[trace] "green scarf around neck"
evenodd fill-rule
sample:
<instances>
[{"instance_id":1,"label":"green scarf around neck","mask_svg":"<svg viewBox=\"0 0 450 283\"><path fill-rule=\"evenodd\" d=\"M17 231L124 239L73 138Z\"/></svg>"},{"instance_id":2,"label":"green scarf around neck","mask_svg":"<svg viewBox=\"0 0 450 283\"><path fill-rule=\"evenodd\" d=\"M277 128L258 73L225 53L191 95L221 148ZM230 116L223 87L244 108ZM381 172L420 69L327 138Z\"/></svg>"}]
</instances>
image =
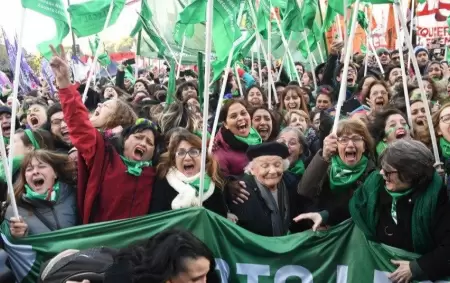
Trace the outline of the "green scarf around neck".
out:
<instances>
[{"instance_id":1,"label":"green scarf around neck","mask_svg":"<svg viewBox=\"0 0 450 283\"><path fill-rule=\"evenodd\" d=\"M416 253L423 254L430 251L434 243L431 231L431 226L435 217L436 209L440 192L443 183L441 178L436 171L432 180L428 187L420 192L415 199L411 220L411 231L414 250ZM373 171L368 177L363 185L359 189L355 191L352 198L349 203L349 210L353 221L364 233L369 240L376 240L376 231L380 216L379 206L378 204L380 191L385 190L385 181L378 171Z\"/></svg>"},{"instance_id":2,"label":"green scarf around neck","mask_svg":"<svg viewBox=\"0 0 450 283\"><path fill-rule=\"evenodd\" d=\"M6 147L9 143L10 141L10 138L6 137L3 136L3 140Z\"/></svg>"},{"instance_id":3,"label":"green scarf around neck","mask_svg":"<svg viewBox=\"0 0 450 283\"><path fill-rule=\"evenodd\" d=\"M397 216L397 204L398 200L412 193L412 189L407 189L409 190L399 192L395 192L391 191L386 188L385 187L386 192L392 197L391 216L396 225L397 223L398 225Z\"/></svg>"},{"instance_id":4,"label":"green scarf around neck","mask_svg":"<svg viewBox=\"0 0 450 283\"><path fill-rule=\"evenodd\" d=\"M27 199L34 200L44 200L48 201L55 202L59 199L60 190L60 186L59 182L56 182L53 187L42 194L40 194L32 190L30 186L26 184L25 187L26 191L25 195Z\"/></svg>"},{"instance_id":5,"label":"green scarf around neck","mask_svg":"<svg viewBox=\"0 0 450 283\"><path fill-rule=\"evenodd\" d=\"M252 127L251 126L249 134L247 137L243 137L236 135L235 134L235 138L242 142L246 143L248 145L258 145L262 143L262 141L261 137L257 131Z\"/></svg>"},{"instance_id":6,"label":"green scarf around neck","mask_svg":"<svg viewBox=\"0 0 450 283\"><path fill-rule=\"evenodd\" d=\"M448 158L450 158L450 142L444 139L446 138L441 137L439 141L440 148L442 153L443 157L447 159Z\"/></svg>"},{"instance_id":7,"label":"green scarf around neck","mask_svg":"<svg viewBox=\"0 0 450 283\"><path fill-rule=\"evenodd\" d=\"M198 130L194 132L195 135L201 138L202 138L202 131ZM210 139L211 137L211 135L208 131L207 133L207 139Z\"/></svg>"},{"instance_id":8,"label":"green scarf around neck","mask_svg":"<svg viewBox=\"0 0 450 283\"><path fill-rule=\"evenodd\" d=\"M288 170L290 172L296 175L298 175L300 176L304 174L305 170L305 166L303 160L300 159L292 165Z\"/></svg>"},{"instance_id":9,"label":"green scarf around neck","mask_svg":"<svg viewBox=\"0 0 450 283\"><path fill-rule=\"evenodd\" d=\"M199 177L194 180L188 183L190 185L196 190L196 196L199 196L200 188L200 177ZM211 177L206 174L205 173L204 182L204 186L203 193L206 193L209 189L209 187L211 183Z\"/></svg>"},{"instance_id":10,"label":"green scarf around neck","mask_svg":"<svg viewBox=\"0 0 450 283\"><path fill-rule=\"evenodd\" d=\"M13 159L13 165L12 174L14 177L14 174L18 172L22 164L24 157L23 155L18 155L20 156L15 156ZM3 181L5 184L6 182L6 173L3 166L3 163L0 162L0 181ZM14 183L14 180L13 181Z\"/></svg>"},{"instance_id":11,"label":"green scarf around neck","mask_svg":"<svg viewBox=\"0 0 450 283\"><path fill-rule=\"evenodd\" d=\"M352 166L345 164L338 155L332 156L331 162L330 171L329 175L330 187L332 191L337 190L346 189L357 181L362 175L365 171L367 167L368 163L368 158L363 155L358 163Z\"/></svg>"},{"instance_id":12,"label":"green scarf around neck","mask_svg":"<svg viewBox=\"0 0 450 283\"><path fill-rule=\"evenodd\" d=\"M139 177L142 173L142 168L144 167L148 167L152 165L152 162L150 161L136 161L128 159L125 157L121 155L121 158L127 168L127 171L125 171L131 175Z\"/></svg>"}]
</instances>

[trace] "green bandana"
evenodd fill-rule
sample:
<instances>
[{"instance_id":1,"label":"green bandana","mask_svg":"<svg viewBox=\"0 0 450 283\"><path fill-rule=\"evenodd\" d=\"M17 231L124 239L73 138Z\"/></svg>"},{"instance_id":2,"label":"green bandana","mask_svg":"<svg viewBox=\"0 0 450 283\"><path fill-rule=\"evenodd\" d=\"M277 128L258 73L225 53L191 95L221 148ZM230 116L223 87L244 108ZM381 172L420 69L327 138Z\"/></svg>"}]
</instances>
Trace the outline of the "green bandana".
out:
<instances>
[{"instance_id":1,"label":"green bandana","mask_svg":"<svg viewBox=\"0 0 450 283\"><path fill-rule=\"evenodd\" d=\"M39 144L35 138L33 133L30 129L26 129L25 131L24 129L24 132L30 141L35 150L40 149L40 148Z\"/></svg>"},{"instance_id":2,"label":"green bandana","mask_svg":"<svg viewBox=\"0 0 450 283\"><path fill-rule=\"evenodd\" d=\"M196 196L199 196L200 186L200 177L196 179L189 183L196 191ZM211 178L207 175L205 173L204 182L204 186L203 193L206 193L209 189L209 187L211 183Z\"/></svg>"},{"instance_id":3,"label":"green bandana","mask_svg":"<svg viewBox=\"0 0 450 283\"><path fill-rule=\"evenodd\" d=\"M430 251L434 243L431 228L435 215L439 197L443 182L440 176L435 172L432 181L425 190L421 190L415 199L411 217L411 234L415 253L423 254ZM385 188L385 182L379 171L375 171L365 179L364 183L359 189L355 191L352 198L349 203L349 209L352 221L360 228L369 240L377 241L376 234L376 229L380 219L379 202L379 192Z\"/></svg>"},{"instance_id":4,"label":"green bandana","mask_svg":"<svg viewBox=\"0 0 450 283\"><path fill-rule=\"evenodd\" d=\"M442 154L445 159L450 158L450 142L449 142L442 137L441 137L439 141Z\"/></svg>"},{"instance_id":5,"label":"green bandana","mask_svg":"<svg viewBox=\"0 0 450 283\"><path fill-rule=\"evenodd\" d=\"M6 147L9 143L10 139L11 138L6 137L3 136L3 140Z\"/></svg>"},{"instance_id":6,"label":"green bandana","mask_svg":"<svg viewBox=\"0 0 450 283\"><path fill-rule=\"evenodd\" d=\"M395 224L398 224L397 219L397 201L401 198L411 193L412 191L412 189L400 192L394 192L390 191L386 188L385 188L388 194L392 196L391 216Z\"/></svg>"},{"instance_id":7,"label":"green bandana","mask_svg":"<svg viewBox=\"0 0 450 283\"><path fill-rule=\"evenodd\" d=\"M32 190L30 186L26 184L25 186L26 192L26 193L25 197L31 200L44 200L48 201L55 202L58 200L60 191L60 187L59 182L58 182L54 184L53 188L48 190L44 193L40 194Z\"/></svg>"},{"instance_id":8,"label":"green bandana","mask_svg":"<svg viewBox=\"0 0 450 283\"><path fill-rule=\"evenodd\" d=\"M288 170L290 172L300 176L304 174L305 168L305 166L303 160L300 160L300 159L292 165Z\"/></svg>"},{"instance_id":9,"label":"green bandana","mask_svg":"<svg viewBox=\"0 0 450 283\"><path fill-rule=\"evenodd\" d=\"M14 174L20 169L24 156L22 155L18 155L20 156L15 156L13 159L13 167L12 174L14 177ZM0 163L0 180L6 183L6 174L3 165L3 163ZM13 181L14 183L14 180Z\"/></svg>"},{"instance_id":10,"label":"green bandana","mask_svg":"<svg viewBox=\"0 0 450 283\"><path fill-rule=\"evenodd\" d=\"M202 138L202 131L198 131L198 130L194 132L194 134L201 138ZM211 137L211 135L208 131L207 133L207 139L210 139Z\"/></svg>"},{"instance_id":11,"label":"green bandana","mask_svg":"<svg viewBox=\"0 0 450 283\"><path fill-rule=\"evenodd\" d=\"M386 142L382 141L381 141L377 144L376 148L376 152L378 156L380 156L388 146Z\"/></svg>"},{"instance_id":12,"label":"green bandana","mask_svg":"<svg viewBox=\"0 0 450 283\"><path fill-rule=\"evenodd\" d=\"M368 158L363 155L360 160L356 165L350 166L344 163L338 155L332 156L331 165L329 176L330 186L331 190L342 189L346 189L356 181L360 178L365 171L367 167L368 162Z\"/></svg>"},{"instance_id":13,"label":"green bandana","mask_svg":"<svg viewBox=\"0 0 450 283\"><path fill-rule=\"evenodd\" d=\"M148 167L152 165L152 162L150 161L138 161L130 160L125 157L121 155L121 158L127 168L127 170L126 172L130 174L138 177L141 176L143 167Z\"/></svg>"},{"instance_id":14,"label":"green bandana","mask_svg":"<svg viewBox=\"0 0 450 283\"><path fill-rule=\"evenodd\" d=\"M258 132L252 127L251 126L249 134L247 137L243 137L236 135L235 136L238 140L243 142L247 144L248 145L258 145L262 143L262 140Z\"/></svg>"}]
</instances>

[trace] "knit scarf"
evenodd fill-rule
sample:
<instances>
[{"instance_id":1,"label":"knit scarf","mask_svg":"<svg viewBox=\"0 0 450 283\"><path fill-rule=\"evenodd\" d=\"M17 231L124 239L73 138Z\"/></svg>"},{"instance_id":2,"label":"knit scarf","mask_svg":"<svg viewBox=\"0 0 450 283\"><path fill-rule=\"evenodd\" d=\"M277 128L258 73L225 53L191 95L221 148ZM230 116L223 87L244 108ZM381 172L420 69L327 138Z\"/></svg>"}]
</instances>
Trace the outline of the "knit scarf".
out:
<instances>
[{"instance_id":1,"label":"knit scarf","mask_svg":"<svg viewBox=\"0 0 450 283\"><path fill-rule=\"evenodd\" d=\"M60 192L60 186L59 182L56 182L52 188L47 190L44 194L40 194L31 189L30 185L25 184L26 193L25 195L27 199L34 200L44 200L48 201L55 202L58 200Z\"/></svg>"},{"instance_id":2,"label":"knit scarf","mask_svg":"<svg viewBox=\"0 0 450 283\"><path fill-rule=\"evenodd\" d=\"M305 170L305 166L303 160L300 159L294 163L288 170L290 172L296 175L298 175L300 176L304 174Z\"/></svg>"},{"instance_id":3,"label":"knit scarf","mask_svg":"<svg viewBox=\"0 0 450 283\"><path fill-rule=\"evenodd\" d=\"M368 158L363 155L358 163L352 166L350 166L344 163L338 155L332 156L331 165L329 176L330 186L331 190L337 190L346 189L357 181L362 175L365 171L367 167L368 163Z\"/></svg>"},{"instance_id":4,"label":"knit scarf","mask_svg":"<svg viewBox=\"0 0 450 283\"><path fill-rule=\"evenodd\" d=\"M18 155L20 156L16 156L13 158L13 162L12 177L20 169L24 156L22 155ZM6 173L5 171L2 163L0 163L0 181L6 183ZM14 180L13 181L14 183Z\"/></svg>"},{"instance_id":5,"label":"knit scarf","mask_svg":"<svg viewBox=\"0 0 450 283\"><path fill-rule=\"evenodd\" d=\"M397 223L398 225L397 216L397 203L399 199L411 193L412 193L412 189L400 192L395 192L391 191L386 188L385 188L387 193L392 197L391 216L396 225Z\"/></svg>"},{"instance_id":6,"label":"knit scarf","mask_svg":"<svg viewBox=\"0 0 450 283\"><path fill-rule=\"evenodd\" d=\"M257 131L252 127L251 126L249 134L247 137L243 137L236 135L235 134L235 138L242 142L243 142L248 145L258 145L262 143L262 141L261 137Z\"/></svg>"},{"instance_id":7,"label":"knit scarf","mask_svg":"<svg viewBox=\"0 0 450 283\"><path fill-rule=\"evenodd\" d=\"M440 145L440 147L443 157L447 159L448 158L450 158L450 142L448 142L445 138L441 137L439 141Z\"/></svg>"},{"instance_id":8,"label":"knit scarf","mask_svg":"<svg viewBox=\"0 0 450 283\"><path fill-rule=\"evenodd\" d=\"M188 177L186 176L174 167L172 167L166 175L166 179L171 187L179 193L173 200L171 205L172 209L178 209L191 207L200 205L199 193L200 191L200 172L194 176ZM202 197L202 201L206 201L213 193L215 188L215 184L208 175L205 174L204 181L204 188Z\"/></svg>"},{"instance_id":9,"label":"knit scarf","mask_svg":"<svg viewBox=\"0 0 450 283\"><path fill-rule=\"evenodd\" d=\"M136 161L128 159L125 157L121 155L121 158L127 168L127 171L125 171L131 175L139 177L142 173L142 168L144 167L148 167L152 165L152 162L150 161Z\"/></svg>"},{"instance_id":10,"label":"knit scarf","mask_svg":"<svg viewBox=\"0 0 450 283\"><path fill-rule=\"evenodd\" d=\"M382 141L381 141L377 144L376 148L376 152L378 156L380 156L388 146L386 142Z\"/></svg>"},{"instance_id":11,"label":"knit scarf","mask_svg":"<svg viewBox=\"0 0 450 283\"><path fill-rule=\"evenodd\" d=\"M442 180L439 175L435 172L432 180L426 189L420 191L420 193L415 199L411 219L412 219L411 234L413 242L414 251L421 254L429 251L434 242L431 232L431 228L435 215L436 208L440 191L442 187ZM376 241L376 230L379 220L379 208L378 204L380 191L385 189L385 183L383 178L378 171L373 171L368 177L362 187L355 191L349 205L350 214L352 219L355 223L364 233L368 239Z\"/></svg>"}]
</instances>

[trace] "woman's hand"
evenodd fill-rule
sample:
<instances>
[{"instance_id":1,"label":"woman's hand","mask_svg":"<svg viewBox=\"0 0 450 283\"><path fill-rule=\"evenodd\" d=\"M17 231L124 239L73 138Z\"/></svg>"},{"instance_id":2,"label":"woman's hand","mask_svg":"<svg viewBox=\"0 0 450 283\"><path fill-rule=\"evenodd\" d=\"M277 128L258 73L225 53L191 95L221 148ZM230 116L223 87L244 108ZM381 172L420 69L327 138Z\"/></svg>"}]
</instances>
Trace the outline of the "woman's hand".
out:
<instances>
[{"instance_id":1,"label":"woman's hand","mask_svg":"<svg viewBox=\"0 0 450 283\"><path fill-rule=\"evenodd\" d=\"M228 188L232 197L233 203L238 204L238 202L243 203L247 200L248 200L249 192L245 191L246 185L244 181L232 181L228 184Z\"/></svg>"},{"instance_id":2,"label":"woman's hand","mask_svg":"<svg viewBox=\"0 0 450 283\"><path fill-rule=\"evenodd\" d=\"M412 277L412 273L410 267L410 262L408 261L395 260L391 260L392 263L398 266L398 267L394 272L389 275L389 278L392 282L397 283L407 283L411 281Z\"/></svg>"},{"instance_id":3,"label":"woman's hand","mask_svg":"<svg viewBox=\"0 0 450 283\"><path fill-rule=\"evenodd\" d=\"M19 219L15 217L11 217L9 221L10 221L10 229L11 235L17 238L23 237L26 236L28 230L28 226L24 221L22 217L19 217Z\"/></svg>"},{"instance_id":4,"label":"woman's hand","mask_svg":"<svg viewBox=\"0 0 450 283\"><path fill-rule=\"evenodd\" d=\"M337 137L336 135L332 133L325 138L323 144L323 149L322 156L325 161L329 162L331 159L331 157L337 153L338 144L337 141Z\"/></svg>"},{"instance_id":5,"label":"woman's hand","mask_svg":"<svg viewBox=\"0 0 450 283\"><path fill-rule=\"evenodd\" d=\"M62 45L60 44L59 46L60 52L59 54L52 44L50 47L53 53L53 57L51 60L50 65L54 74L55 74L56 82L59 88L66 88L71 85L70 78L70 68L66 59L66 54L64 49Z\"/></svg>"},{"instance_id":6,"label":"woman's hand","mask_svg":"<svg viewBox=\"0 0 450 283\"><path fill-rule=\"evenodd\" d=\"M321 215L318 213L304 213L299 215L293 219L296 222L298 222L302 220L308 219L313 221L314 223L313 227L312 228L313 231L316 231L322 223L323 220Z\"/></svg>"}]
</instances>

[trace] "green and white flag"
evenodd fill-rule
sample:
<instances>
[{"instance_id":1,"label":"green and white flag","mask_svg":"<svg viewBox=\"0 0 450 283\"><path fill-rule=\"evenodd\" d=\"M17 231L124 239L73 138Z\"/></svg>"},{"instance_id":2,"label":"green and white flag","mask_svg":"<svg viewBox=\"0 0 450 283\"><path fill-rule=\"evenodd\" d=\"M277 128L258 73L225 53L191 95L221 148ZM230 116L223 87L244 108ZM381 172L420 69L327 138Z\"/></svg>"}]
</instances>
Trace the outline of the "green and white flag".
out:
<instances>
[{"instance_id":1,"label":"green and white flag","mask_svg":"<svg viewBox=\"0 0 450 283\"><path fill-rule=\"evenodd\" d=\"M91 0L91 1L79 4L73 4L69 6L68 10L71 20L71 26L73 31L77 37L83 37L93 35L99 33L103 30L111 3L113 2L113 9L108 26L115 24L125 5L126 0Z\"/></svg>"},{"instance_id":2,"label":"green and white flag","mask_svg":"<svg viewBox=\"0 0 450 283\"><path fill-rule=\"evenodd\" d=\"M131 30L130 36L133 37L141 31L143 27L142 22L142 21L147 22L149 22L150 21L152 17L152 13L148 4L147 0L142 0L141 3L141 9L140 14L142 18L143 19L139 18L138 19L135 25L135 26L132 31Z\"/></svg>"},{"instance_id":3,"label":"green and white flag","mask_svg":"<svg viewBox=\"0 0 450 283\"><path fill-rule=\"evenodd\" d=\"M50 40L38 44L37 48L42 55L47 59L50 60L52 56L52 53L48 45L58 46L63 40L69 32L69 26L62 1L63 0L22 0L21 2L23 7L34 11L51 18L54 20L56 28L56 34L54 38Z\"/></svg>"},{"instance_id":4,"label":"green and white flag","mask_svg":"<svg viewBox=\"0 0 450 283\"><path fill-rule=\"evenodd\" d=\"M266 237L254 234L204 208L190 208L177 210L129 219L78 226L16 240L12 241L7 235L2 234L5 244L5 250L9 255L12 267L19 282L35 283L38 276L41 264L63 250L70 249L83 249L101 246L121 248L151 237L156 234L169 228L183 228L192 232L211 249L216 260L216 268L223 282L244 283L253 282L268 283L303 282L335 282L339 283L356 282L370 282L381 283L390 282L387 276L397 268L390 260L394 259L411 261L419 255L369 241L350 219L325 231L308 231L281 237ZM443 283L449 281L437 281Z\"/></svg>"}]
</instances>

